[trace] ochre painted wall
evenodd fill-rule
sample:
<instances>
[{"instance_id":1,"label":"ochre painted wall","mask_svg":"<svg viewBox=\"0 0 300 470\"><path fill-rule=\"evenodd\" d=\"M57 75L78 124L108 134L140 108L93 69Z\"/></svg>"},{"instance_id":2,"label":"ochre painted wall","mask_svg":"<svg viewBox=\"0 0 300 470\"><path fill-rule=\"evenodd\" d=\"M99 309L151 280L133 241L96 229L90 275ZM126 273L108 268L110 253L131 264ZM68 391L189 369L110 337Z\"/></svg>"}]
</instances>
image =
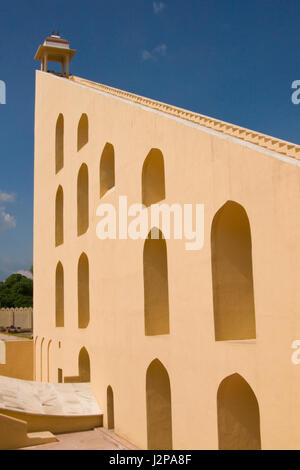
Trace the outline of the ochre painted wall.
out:
<instances>
[{"instance_id":1,"label":"ochre painted wall","mask_svg":"<svg viewBox=\"0 0 300 470\"><path fill-rule=\"evenodd\" d=\"M36 445L49 443L58 440L50 432L32 433L27 433L28 429L27 422L22 420L0 414L0 450L9 450L21 448Z\"/></svg>"},{"instance_id":2,"label":"ochre painted wall","mask_svg":"<svg viewBox=\"0 0 300 470\"><path fill-rule=\"evenodd\" d=\"M37 414L19 412L14 410L2 409L0 411L1 412L0 416L8 416L25 422L29 432L42 432L46 430L58 434L90 430L103 425L102 415L74 416L60 416L45 414L41 415Z\"/></svg>"},{"instance_id":3,"label":"ochre painted wall","mask_svg":"<svg viewBox=\"0 0 300 470\"><path fill-rule=\"evenodd\" d=\"M21 379L28 380L34 380L34 344L32 340L17 340L15 341L11 340L8 341L4 341L5 347L5 364L0 364L0 375Z\"/></svg>"},{"instance_id":4,"label":"ochre painted wall","mask_svg":"<svg viewBox=\"0 0 300 470\"><path fill-rule=\"evenodd\" d=\"M34 330L37 380L58 381L58 369L62 369L64 377L78 376L78 356L82 347L86 347L90 360L90 372L93 391L104 413L104 425L107 426L107 387L112 386L114 402L114 426L117 433L141 448L147 448L146 372L151 362L157 358L167 371L170 381L173 449L217 449L219 445L217 395L220 384L228 376L239 374L247 383L255 395L259 408L261 448L266 449L300 449L300 369L291 362L291 343L300 337L300 183L300 168L295 159L282 160L281 155L257 146L138 105L44 72L36 72L34 227L34 268L35 278L34 301ZM100 202L117 204L119 195L127 195L129 205L142 201L142 172L144 160L152 149L159 149L164 159L166 203L203 203L205 207L205 245L200 251L186 251L185 240L167 240L169 312L169 334L146 336L144 317L143 240L99 240L96 235L96 209ZM211 249L211 227L215 214L229 200L240 204L246 212L251 230L253 283L256 339L215 341ZM87 255L89 263L89 325L85 328L78 328L77 270L79 258L83 252ZM82 163L88 166L89 214L89 228L82 236L77 236L77 177ZM107 143L113 144L115 159L115 186L100 199L99 168L101 155ZM58 261L62 263L64 271L64 327L55 327L55 272ZM60 184L64 192L64 243L55 248L55 196ZM55 174L55 133L57 119L61 112L64 118L64 167ZM83 112L88 116L88 143L77 151L77 127Z\"/></svg>"}]
</instances>

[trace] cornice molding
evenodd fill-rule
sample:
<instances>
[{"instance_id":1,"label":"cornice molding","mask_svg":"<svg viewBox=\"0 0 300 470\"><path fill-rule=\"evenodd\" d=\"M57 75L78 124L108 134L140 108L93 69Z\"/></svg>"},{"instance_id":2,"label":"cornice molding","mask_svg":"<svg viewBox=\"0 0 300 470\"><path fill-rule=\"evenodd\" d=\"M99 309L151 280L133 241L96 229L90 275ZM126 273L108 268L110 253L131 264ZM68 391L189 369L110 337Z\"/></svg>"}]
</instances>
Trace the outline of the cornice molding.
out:
<instances>
[{"instance_id":1,"label":"cornice molding","mask_svg":"<svg viewBox=\"0 0 300 470\"><path fill-rule=\"evenodd\" d=\"M259 146L266 149L294 158L300 161L300 146L289 142L285 141L254 131L216 119L212 118L164 103L128 92L124 91L105 85L94 82L75 76L71 76L70 79L74 82L121 98L164 113L202 126L213 130L236 138Z\"/></svg>"}]
</instances>

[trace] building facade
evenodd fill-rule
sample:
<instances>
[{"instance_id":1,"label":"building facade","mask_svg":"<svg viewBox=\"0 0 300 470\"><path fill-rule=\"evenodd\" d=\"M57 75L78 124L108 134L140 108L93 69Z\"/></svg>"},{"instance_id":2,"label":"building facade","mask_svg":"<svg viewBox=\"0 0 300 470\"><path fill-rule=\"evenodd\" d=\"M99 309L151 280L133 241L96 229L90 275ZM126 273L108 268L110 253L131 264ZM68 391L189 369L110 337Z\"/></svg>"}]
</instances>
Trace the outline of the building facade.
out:
<instances>
[{"instance_id":1,"label":"building facade","mask_svg":"<svg viewBox=\"0 0 300 470\"><path fill-rule=\"evenodd\" d=\"M55 382L90 381L100 408L104 410L104 425L141 448L160 449L299 449L300 385L300 367L292 362L292 344L300 335L300 217L300 147L258 133L72 76L68 78L37 70L36 77L34 225L34 336L36 380ZM187 251L184 239L165 239L162 226L160 239L98 239L96 232L99 217L95 214L100 203L118 206L120 196L127 196L128 205L143 202L148 213L154 203L204 205L204 245L200 250Z\"/></svg>"}]
</instances>

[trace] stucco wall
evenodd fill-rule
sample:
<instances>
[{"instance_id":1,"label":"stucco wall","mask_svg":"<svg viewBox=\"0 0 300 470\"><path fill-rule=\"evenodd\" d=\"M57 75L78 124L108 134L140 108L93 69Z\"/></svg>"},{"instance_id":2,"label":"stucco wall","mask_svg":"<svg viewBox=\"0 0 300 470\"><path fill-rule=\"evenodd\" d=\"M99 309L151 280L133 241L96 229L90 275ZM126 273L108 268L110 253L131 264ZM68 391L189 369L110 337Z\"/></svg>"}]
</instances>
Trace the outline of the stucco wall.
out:
<instances>
[{"instance_id":1,"label":"stucco wall","mask_svg":"<svg viewBox=\"0 0 300 470\"><path fill-rule=\"evenodd\" d=\"M28 308L0 308L0 325L5 327L13 325L16 327L19 327L29 329L33 329L33 308L32 307Z\"/></svg>"},{"instance_id":2,"label":"stucco wall","mask_svg":"<svg viewBox=\"0 0 300 470\"><path fill-rule=\"evenodd\" d=\"M0 375L21 379L28 380L34 380L34 360L33 353L34 355L33 340L18 340L14 341L10 340L8 341L1 341L1 348L2 352L0 359ZM1 357L5 360L1 361ZM4 351L4 347L5 349L5 354Z\"/></svg>"},{"instance_id":3,"label":"stucco wall","mask_svg":"<svg viewBox=\"0 0 300 470\"><path fill-rule=\"evenodd\" d=\"M223 379L235 373L240 374L252 388L259 404L261 443L263 449L299 449L300 383L299 369L291 361L291 343L300 336L300 243L299 207L300 203L299 162L293 158L283 160L279 154L236 139L96 91L42 72L37 72L36 81L34 246L35 304L34 328L37 380L58 381L58 369L62 369L64 376L78 376L78 353L84 345L90 356L92 387L102 409L106 410L107 386L111 385L114 396L114 413L115 431L141 448L147 448L146 380L147 367L157 357L167 370L170 379L173 447L177 449L218 449L217 391ZM158 148L164 156L167 203L205 203L205 243L201 251L185 251L185 240L167 240L170 323L170 334L145 337L144 321L143 240L99 240L96 236L96 209L99 203L99 172L100 156L107 142L113 144L115 152L115 187L106 193L101 202L117 204L119 195L127 195L129 204L142 201L141 179L143 163L151 148ZM235 201L244 208L249 219L252 241L253 282L256 326L256 339L241 341L215 341L210 236L213 217L228 200ZM79 329L77 318L77 263L83 251L88 256L90 275L90 321L87 328ZM89 230L77 237L77 176L82 163L87 163L89 175ZM64 327L55 327L55 272L58 261L62 263L64 270ZM64 192L64 243L55 248L55 195L60 184ZM55 125L60 112L64 115L64 167L55 175ZM89 119L89 142L77 152L77 126L83 112ZM103 425L108 425L105 412Z\"/></svg>"},{"instance_id":4,"label":"stucco wall","mask_svg":"<svg viewBox=\"0 0 300 470\"><path fill-rule=\"evenodd\" d=\"M1 414L0 415L0 450L9 450L21 448L25 447L53 442L57 440L50 432L32 433L28 433L28 426L26 421Z\"/></svg>"}]
</instances>

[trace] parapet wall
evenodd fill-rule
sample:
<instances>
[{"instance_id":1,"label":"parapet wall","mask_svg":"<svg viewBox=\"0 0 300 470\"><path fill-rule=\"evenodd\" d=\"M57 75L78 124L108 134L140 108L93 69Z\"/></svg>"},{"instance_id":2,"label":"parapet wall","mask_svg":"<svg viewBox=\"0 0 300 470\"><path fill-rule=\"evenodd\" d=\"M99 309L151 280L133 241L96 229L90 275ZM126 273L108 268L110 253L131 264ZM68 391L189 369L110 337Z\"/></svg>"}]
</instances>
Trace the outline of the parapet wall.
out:
<instances>
[{"instance_id":1,"label":"parapet wall","mask_svg":"<svg viewBox=\"0 0 300 470\"><path fill-rule=\"evenodd\" d=\"M0 308L0 326L6 327L12 325L16 327L32 329L33 327L33 307L25 307L23 308Z\"/></svg>"},{"instance_id":2,"label":"parapet wall","mask_svg":"<svg viewBox=\"0 0 300 470\"><path fill-rule=\"evenodd\" d=\"M0 376L33 381L34 377L34 352L33 341L24 339L16 338L16 340L10 339L14 337L9 336L9 340L0 341Z\"/></svg>"}]
</instances>

